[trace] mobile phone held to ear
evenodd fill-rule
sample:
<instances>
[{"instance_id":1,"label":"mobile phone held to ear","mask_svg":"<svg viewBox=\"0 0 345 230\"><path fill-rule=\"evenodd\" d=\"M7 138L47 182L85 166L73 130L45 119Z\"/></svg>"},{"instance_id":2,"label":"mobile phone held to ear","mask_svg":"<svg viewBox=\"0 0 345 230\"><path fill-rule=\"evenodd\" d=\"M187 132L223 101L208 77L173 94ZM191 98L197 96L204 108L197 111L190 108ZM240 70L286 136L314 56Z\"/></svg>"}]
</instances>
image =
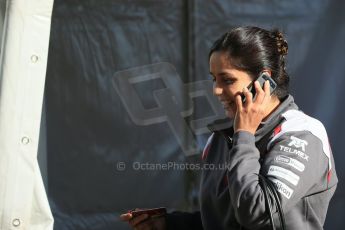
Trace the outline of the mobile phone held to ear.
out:
<instances>
[{"instance_id":1,"label":"mobile phone held to ear","mask_svg":"<svg viewBox=\"0 0 345 230\"><path fill-rule=\"evenodd\" d=\"M135 211L131 211L130 214L131 212L132 217L134 217L144 214L148 214L151 218L156 217L158 217L166 214L166 208L162 207L158 208L148 209L143 209Z\"/></svg>"},{"instance_id":2,"label":"mobile phone held to ear","mask_svg":"<svg viewBox=\"0 0 345 230\"><path fill-rule=\"evenodd\" d=\"M255 81L258 81L262 89L264 87L264 83L268 80L270 85L270 94L272 95L277 86L276 82L266 73L264 72L262 73L261 73L259 77L254 81L249 84L247 88L251 92L253 96L253 100L255 100L256 92L254 84ZM244 102L245 104L246 98L242 93L241 95L243 104Z\"/></svg>"}]
</instances>

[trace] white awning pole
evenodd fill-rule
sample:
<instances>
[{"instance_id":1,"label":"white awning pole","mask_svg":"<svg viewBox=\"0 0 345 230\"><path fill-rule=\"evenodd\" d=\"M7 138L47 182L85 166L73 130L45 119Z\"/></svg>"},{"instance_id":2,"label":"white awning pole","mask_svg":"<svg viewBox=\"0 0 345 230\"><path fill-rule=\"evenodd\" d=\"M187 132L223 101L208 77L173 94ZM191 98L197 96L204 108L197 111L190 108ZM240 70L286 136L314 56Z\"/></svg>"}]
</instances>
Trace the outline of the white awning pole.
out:
<instances>
[{"instance_id":1,"label":"white awning pole","mask_svg":"<svg viewBox=\"0 0 345 230\"><path fill-rule=\"evenodd\" d=\"M0 92L0 230L17 229L40 230L53 230L53 218L44 188L37 161L37 155L43 96L47 62L51 19L53 0L8 0L8 14L6 32L2 54Z\"/></svg>"}]
</instances>

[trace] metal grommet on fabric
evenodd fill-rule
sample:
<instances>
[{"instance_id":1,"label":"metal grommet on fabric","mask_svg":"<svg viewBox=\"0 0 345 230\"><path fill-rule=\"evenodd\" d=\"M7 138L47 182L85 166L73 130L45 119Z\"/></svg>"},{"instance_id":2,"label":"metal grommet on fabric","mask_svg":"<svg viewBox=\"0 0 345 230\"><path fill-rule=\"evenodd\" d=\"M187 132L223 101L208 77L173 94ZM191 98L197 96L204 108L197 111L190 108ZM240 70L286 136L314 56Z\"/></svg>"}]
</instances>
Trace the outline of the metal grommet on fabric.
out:
<instances>
[{"instance_id":1,"label":"metal grommet on fabric","mask_svg":"<svg viewBox=\"0 0 345 230\"><path fill-rule=\"evenodd\" d=\"M17 219L13 219L12 224L15 228L16 227L20 226L20 219L16 218Z\"/></svg>"},{"instance_id":2,"label":"metal grommet on fabric","mask_svg":"<svg viewBox=\"0 0 345 230\"><path fill-rule=\"evenodd\" d=\"M39 57L36 55L32 55L31 57L31 61L32 63L36 63L38 61Z\"/></svg>"},{"instance_id":3,"label":"metal grommet on fabric","mask_svg":"<svg viewBox=\"0 0 345 230\"><path fill-rule=\"evenodd\" d=\"M26 136L24 136L23 138L22 136L21 142L24 146L25 145L29 144L30 140L30 138Z\"/></svg>"}]
</instances>

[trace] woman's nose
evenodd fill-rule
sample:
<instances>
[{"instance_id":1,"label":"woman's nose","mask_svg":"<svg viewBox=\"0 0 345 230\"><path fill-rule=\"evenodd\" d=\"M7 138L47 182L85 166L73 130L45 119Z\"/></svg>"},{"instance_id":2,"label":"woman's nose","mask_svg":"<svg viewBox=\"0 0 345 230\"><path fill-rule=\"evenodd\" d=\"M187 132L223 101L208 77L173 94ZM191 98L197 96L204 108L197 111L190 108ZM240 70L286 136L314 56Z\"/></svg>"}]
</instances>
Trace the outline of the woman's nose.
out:
<instances>
[{"instance_id":1,"label":"woman's nose","mask_svg":"<svg viewBox=\"0 0 345 230\"><path fill-rule=\"evenodd\" d=\"M223 88L221 87L216 83L215 82L213 89L213 94L216 96L220 96L223 92Z\"/></svg>"}]
</instances>

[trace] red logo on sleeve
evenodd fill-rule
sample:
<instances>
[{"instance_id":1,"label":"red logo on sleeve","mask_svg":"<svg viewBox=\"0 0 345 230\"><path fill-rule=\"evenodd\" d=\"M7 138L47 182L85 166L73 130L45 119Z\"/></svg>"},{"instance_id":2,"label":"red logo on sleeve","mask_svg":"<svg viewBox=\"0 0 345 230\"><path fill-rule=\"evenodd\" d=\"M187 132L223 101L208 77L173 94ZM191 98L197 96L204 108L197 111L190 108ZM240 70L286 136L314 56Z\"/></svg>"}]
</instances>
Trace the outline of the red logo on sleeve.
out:
<instances>
[{"instance_id":1,"label":"red logo on sleeve","mask_svg":"<svg viewBox=\"0 0 345 230\"><path fill-rule=\"evenodd\" d=\"M279 125L274 129L273 136L277 136L276 135L281 132L282 128L281 129L281 125Z\"/></svg>"}]
</instances>

